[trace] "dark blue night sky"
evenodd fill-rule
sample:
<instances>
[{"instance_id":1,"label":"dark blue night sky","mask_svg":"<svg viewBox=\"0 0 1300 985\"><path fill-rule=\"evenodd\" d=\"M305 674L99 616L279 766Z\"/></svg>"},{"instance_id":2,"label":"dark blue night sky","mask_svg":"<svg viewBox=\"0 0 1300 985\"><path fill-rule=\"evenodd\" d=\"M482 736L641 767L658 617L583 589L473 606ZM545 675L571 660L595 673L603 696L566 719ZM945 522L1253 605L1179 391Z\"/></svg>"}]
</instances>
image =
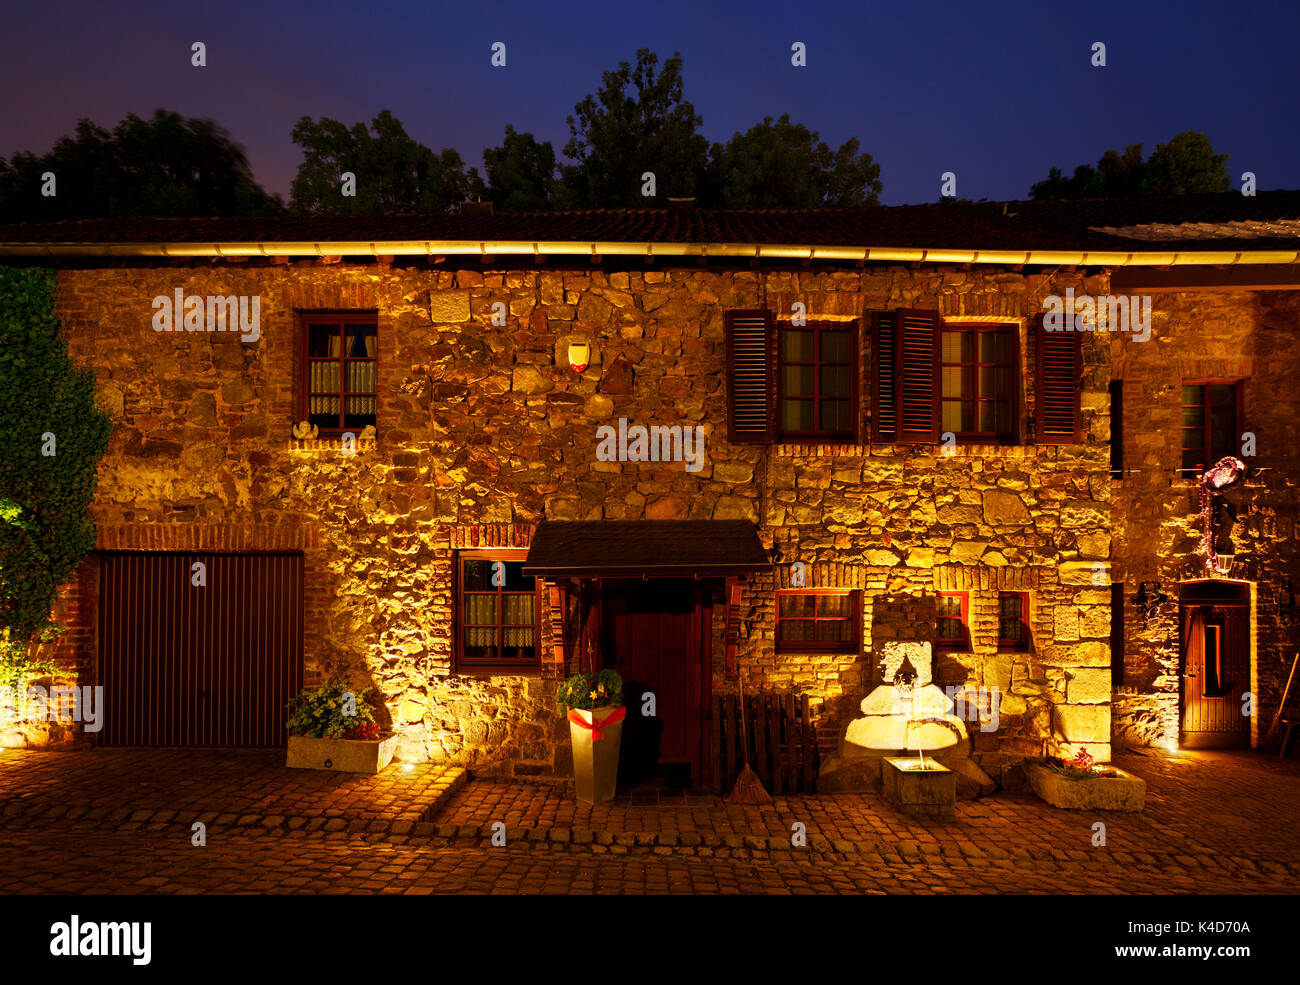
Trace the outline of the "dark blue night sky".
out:
<instances>
[{"instance_id":1,"label":"dark blue night sky","mask_svg":"<svg viewBox=\"0 0 1300 985\"><path fill-rule=\"evenodd\" d=\"M507 122L563 148L573 104L600 85L600 75L643 47L684 56L686 89L712 142L786 111L834 146L855 135L880 164L886 205L937 200L941 172L954 171L962 198L1020 199L1051 167L1093 163L1105 149L1142 141L1146 152L1183 129L1203 130L1229 161L1231 175L1254 170L1260 188L1300 187L1296 42L1300 29L1300 2L942 3L691 2L611 3L328 3L292 2L34 4L7 13L0 45L0 152L45 151L83 115L109 127L129 112L147 116L158 106L219 121L246 147L258 181L285 196L300 155L289 134L299 116L332 116L351 125L390 107L414 138L436 149L451 145L481 171L481 149L500 143ZM807 43L808 67L791 67L789 49L795 40ZM189 66L192 41L207 43L208 68ZM508 67L490 66L490 45L507 43ZM1092 42L1106 42L1108 67L1090 66Z\"/></svg>"}]
</instances>

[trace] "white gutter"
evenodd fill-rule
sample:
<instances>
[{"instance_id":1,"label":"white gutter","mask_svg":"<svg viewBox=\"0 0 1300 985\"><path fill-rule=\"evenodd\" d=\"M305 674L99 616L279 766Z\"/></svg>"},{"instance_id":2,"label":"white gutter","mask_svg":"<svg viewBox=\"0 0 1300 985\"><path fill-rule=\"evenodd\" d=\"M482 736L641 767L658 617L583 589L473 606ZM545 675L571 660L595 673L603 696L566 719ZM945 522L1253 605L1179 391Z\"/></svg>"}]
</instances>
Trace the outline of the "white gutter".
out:
<instances>
[{"instance_id":1,"label":"white gutter","mask_svg":"<svg viewBox=\"0 0 1300 985\"><path fill-rule=\"evenodd\" d=\"M590 241L403 241L243 242L207 243L0 243L0 256L136 258L370 256L520 256L735 257L739 258L867 262L914 262L1102 266L1106 267L1151 266L1289 264L1300 262L1300 250L1268 251L1138 251L988 250L772 244Z\"/></svg>"}]
</instances>

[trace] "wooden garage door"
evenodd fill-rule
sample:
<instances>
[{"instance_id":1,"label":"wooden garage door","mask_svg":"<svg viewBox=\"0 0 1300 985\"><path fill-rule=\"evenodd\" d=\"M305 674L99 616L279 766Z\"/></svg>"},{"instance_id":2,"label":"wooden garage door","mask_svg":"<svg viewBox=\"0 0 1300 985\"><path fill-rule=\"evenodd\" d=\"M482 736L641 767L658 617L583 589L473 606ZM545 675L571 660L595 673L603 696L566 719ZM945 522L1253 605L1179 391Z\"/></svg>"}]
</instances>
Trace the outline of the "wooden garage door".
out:
<instances>
[{"instance_id":1,"label":"wooden garage door","mask_svg":"<svg viewBox=\"0 0 1300 985\"><path fill-rule=\"evenodd\" d=\"M105 713L100 742L105 745L186 746L284 746L287 701L302 687L302 556L284 554L130 553L101 554L99 609L99 676L104 691ZM196 564L202 564L203 585L196 584Z\"/></svg>"}]
</instances>

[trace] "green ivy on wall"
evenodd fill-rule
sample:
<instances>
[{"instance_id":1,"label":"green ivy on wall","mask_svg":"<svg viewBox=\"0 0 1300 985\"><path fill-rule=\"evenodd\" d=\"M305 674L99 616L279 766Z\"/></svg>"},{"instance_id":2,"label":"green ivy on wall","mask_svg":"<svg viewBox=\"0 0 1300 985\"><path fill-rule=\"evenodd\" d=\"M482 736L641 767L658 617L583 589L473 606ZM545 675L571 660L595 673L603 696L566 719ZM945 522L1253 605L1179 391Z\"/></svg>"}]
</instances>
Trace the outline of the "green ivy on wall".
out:
<instances>
[{"instance_id":1,"label":"green ivy on wall","mask_svg":"<svg viewBox=\"0 0 1300 985\"><path fill-rule=\"evenodd\" d=\"M98 464L106 449L111 429L110 418L96 407L93 374L71 362L65 341L59 334L54 308L57 274L49 269L0 267L0 686L23 687L31 674L52 672L52 666L33 658L31 643L52 640L60 632L49 617L59 586L70 576L95 545L95 528L88 511L94 492Z\"/></svg>"}]
</instances>

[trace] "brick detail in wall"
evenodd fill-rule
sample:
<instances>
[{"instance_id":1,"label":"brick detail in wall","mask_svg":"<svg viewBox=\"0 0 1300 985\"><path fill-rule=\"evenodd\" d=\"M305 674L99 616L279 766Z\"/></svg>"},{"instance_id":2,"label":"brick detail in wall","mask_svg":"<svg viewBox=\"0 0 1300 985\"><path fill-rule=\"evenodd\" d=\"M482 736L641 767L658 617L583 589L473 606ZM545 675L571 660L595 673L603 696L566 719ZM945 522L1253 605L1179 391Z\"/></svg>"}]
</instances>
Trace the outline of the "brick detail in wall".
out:
<instances>
[{"instance_id":1,"label":"brick detail in wall","mask_svg":"<svg viewBox=\"0 0 1300 985\"><path fill-rule=\"evenodd\" d=\"M1256 359L1249 357L1226 357L1222 358L1176 359L1167 364L1167 374L1182 380L1201 379L1247 379L1256 375ZM1111 365L1111 375L1113 379L1142 378L1149 374L1149 370L1139 361L1126 356L1114 360Z\"/></svg>"},{"instance_id":2,"label":"brick detail in wall","mask_svg":"<svg viewBox=\"0 0 1300 985\"><path fill-rule=\"evenodd\" d=\"M1053 576L1055 572L1045 572L1040 568L972 566L936 566L933 570L934 590L941 591L986 590L995 591L1034 591L1047 582L1043 575Z\"/></svg>"},{"instance_id":3,"label":"brick detail in wall","mask_svg":"<svg viewBox=\"0 0 1300 985\"><path fill-rule=\"evenodd\" d=\"M475 524L449 527L449 543L452 550L503 548L530 548L535 529L533 525L497 524Z\"/></svg>"},{"instance_id":4,"label":"brick detail in wall","mask_svg":"<svg viewBox=\"0 0 1300 985\"><path fill-rule=\"evenodd\" d=\"M319 548L319 538L315 529L297 525L173 524L158 523L126 526L100 526L96 544L97 550L188 551L297 551Z\"/></svg>"}]
</instances>

